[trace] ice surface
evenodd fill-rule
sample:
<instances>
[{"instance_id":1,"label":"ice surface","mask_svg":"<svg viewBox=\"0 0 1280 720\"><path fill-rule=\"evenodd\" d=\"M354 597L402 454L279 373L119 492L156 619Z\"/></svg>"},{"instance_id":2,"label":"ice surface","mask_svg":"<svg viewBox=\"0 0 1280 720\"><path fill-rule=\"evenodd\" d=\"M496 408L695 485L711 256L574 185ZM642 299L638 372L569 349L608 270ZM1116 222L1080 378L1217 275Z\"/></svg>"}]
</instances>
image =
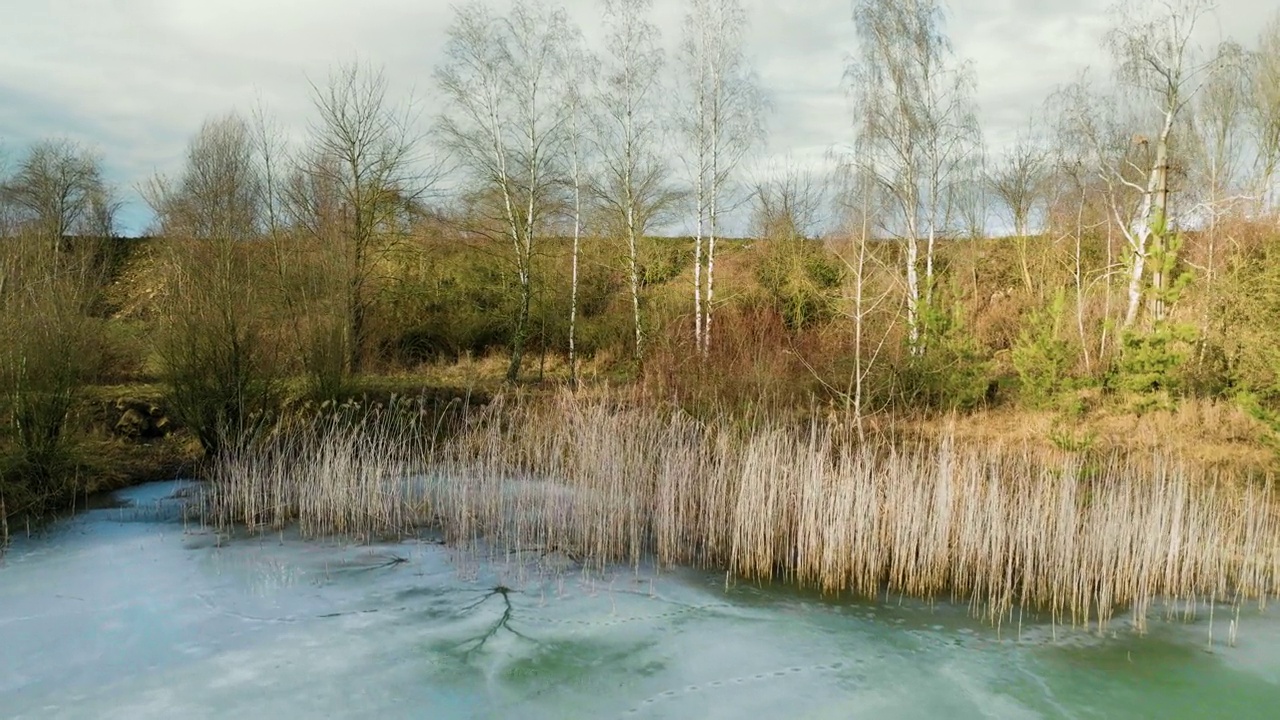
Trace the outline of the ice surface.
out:
<instances>
[{"instance_id":1,"label":"ice surface","mask_svg":"<svg viewBox=\"0 0 1280 720\"><path fill-rule=\"evenodd\" d=\"M285 535L231 539L182 521L177 484L167 482L120 493L124 507L96 509L59 523L38 537L18 539L0 566L0 718L666 718L1273 717L1280 700L1280 619L1255 610L1242 613L1237 647L1224 647L1233 613L1218 611L1211 649L1208 623L1154 623L1148 636L1136 637L1118 623L1103 636L1015 618L998 630L970 617L967 608L887 598L865 602L740 583L727 588L723 574L620 568L607 574L584 573L565 557L483 558L424 540L363 546L299 540Z\"/></svg>"}]
</instances>

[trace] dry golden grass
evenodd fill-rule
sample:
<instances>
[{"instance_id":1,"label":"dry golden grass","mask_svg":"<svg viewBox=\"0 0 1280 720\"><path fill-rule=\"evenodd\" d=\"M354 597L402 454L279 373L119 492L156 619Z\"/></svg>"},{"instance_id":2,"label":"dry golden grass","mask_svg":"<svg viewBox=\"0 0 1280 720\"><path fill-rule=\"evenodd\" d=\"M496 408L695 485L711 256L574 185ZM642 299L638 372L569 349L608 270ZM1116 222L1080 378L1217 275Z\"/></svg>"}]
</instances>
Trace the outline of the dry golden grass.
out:
<instances>
[{"instance_id":1,"label":"dry golden grass","mask_svg":"<svg viewBox=\"0 0 1280 720\"><path fill-rule=\"evenodd\" d=\"M591 567L656 559L660 564L711 567L748 579L782 579L832 592L950 597L1000 622L1020 608L1049 612L1056 622L1104 626L1118 610L1130 608L1140 629L1153 606L1183 608L1207 601L1264 601L1280 589L1280 516L1271 482L1244 482L1197 474L1166 453L1114 455L1099 463L1068 454L962 445L946 435L930 442L856 444L840 424L818 420L797 431L759 418L703 424L681 413L603 395L587 400L567 393L538 401L500 400L467 418L461 431L432 448L385 423L323 421L300 435L284 433L261 449L225 455L213 478L206 508L212 521L273 528L296 521L307 534L347 533L362 536L410 532L425 523L438 525L451 543L509 554L532 549L563 552Z\"/></svg>"},{"instance_id":2,"label":"dry golden grass","mask_svg":"<svg viewBox=\"0 0 1280 720\"><path fill-rule=\"evenodd\" d=\"M1094 402L1098 406L1075 419L1053 410L1037 411L1006 406L977 411L943 419L948 431L959 443L1006 446L1026 445L1044 450L1053 449L1055 436L1072 435L1089 439L1089 444L1098 452L1148 457L1156 453L1172 454L1201 471L1220 471L1231 474L1262 473L1276 468L1277 456L1265 441L1271 431L1234 403L1207 399L1185 398L1172 410L1158 409L1139 414L1118 405L1112 406ZM920 436L937 435L940 425L938 418L918 417L898 421L898 428Z\"/></svg>"}]
</instances>

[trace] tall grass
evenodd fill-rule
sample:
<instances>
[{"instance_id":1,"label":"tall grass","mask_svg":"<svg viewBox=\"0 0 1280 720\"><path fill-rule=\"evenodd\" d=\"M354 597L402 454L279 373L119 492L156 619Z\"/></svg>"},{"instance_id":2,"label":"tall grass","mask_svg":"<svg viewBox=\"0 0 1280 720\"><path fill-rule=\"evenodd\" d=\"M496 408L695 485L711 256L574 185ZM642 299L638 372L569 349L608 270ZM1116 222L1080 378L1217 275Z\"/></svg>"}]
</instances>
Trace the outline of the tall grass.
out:
<instances>
[{"instance_id":1,"label":"tall grass","mask_svg":"<svg viewBox=\"0 0 1280 720\"><path fill-rule=\"evenodd\" d=\"M209 487L202 500L205 519L220 527L243 526L251 530L279 530L295 522L303 535L352 535L367 539L375 535L407 533L423 518L423 496L415 490L414 471L422 465L424 436L411 419L377 407L366 410L351 402L337 407L326 404L322 413L278 425L272 431L243 436L222 444L211 469Z\"/></svg>"},{"instance_id":2,"label":"tall grass","mask_svg":"<svg viewBox=\"0 0 1280 720\"><path fill-rule=\"evenodd\" d=\"M467 547L480 542L495 552L560 551L592 567L654 559L661 564L717 568L741 578L786 580L832 592L905 595L965 601L997 623L1019 608L1049 612L1057 622L1103 626L1121 609L1130 607L1140 628L1153 606L1189 607L1204 601L1265 601L1280 588L1280 518L1272 485L1202 476L1165 454L1095 458L989 447L962 447L945 435L929 442L854 442L841 424L816 421L798 430L762 420L704 423L676 411L609 398L586 400L566 394L540 401L500 401L468 416L460 431L432 447L382 423L327 422L250 451L224 455L212 482L207 509L218 523L276 526L296 521L305 533L404 534L427 522L438 526L450 542Z\"/></svg>"}]
</instances>

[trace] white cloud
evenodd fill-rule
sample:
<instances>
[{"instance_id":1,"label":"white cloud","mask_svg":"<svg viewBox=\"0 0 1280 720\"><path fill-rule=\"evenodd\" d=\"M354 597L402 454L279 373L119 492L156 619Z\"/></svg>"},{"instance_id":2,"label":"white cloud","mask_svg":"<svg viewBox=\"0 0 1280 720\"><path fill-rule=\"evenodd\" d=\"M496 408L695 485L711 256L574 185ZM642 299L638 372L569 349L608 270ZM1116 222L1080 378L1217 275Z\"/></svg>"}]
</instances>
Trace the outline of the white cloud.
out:
<instances>
[{"instance_id":1,"label":"white cloud","mask_svg":"<svg viewBox=\"0 0 1280 720\"><path fill-rule=\"evenodd\" d=\"M287 126L301 132L308 119L307 77L322 79L331 65L356 56L385 68L397 92L413 90L430 104L433 67L439 62L452 6L439 0L230 0L48 0L44 2L9 2L0 29L0 137L10 152L39 137L68 134L100 149L114 178L128 189L156 171L175 171L187 138L206 117L233 109L248 111L259 94ZM1098 44L1107 25L1107 0L955 0L949 24L958 53L972 59L979 78L979 101L987 137L995 146L1008 141L1056 83L1069 81L1081 67L1105 63ZM745 0L753 22L748 49L773 100L769 153L818 158L827 147L848 139L849 123L841 82L845 59L855 44L849 0L815 0L791 3ZM1273 9L1267 0L1222 0L1216 18L1205 25L1206 41L1227 34L1249 41ZM657 0L655 16L671 48L683 23L683 1ZM566 4L591 38L599 39L600 0L569 0ZM147 215L135 197L128 218L132 230L140 229Z\"/></svg>"}]
</instances>

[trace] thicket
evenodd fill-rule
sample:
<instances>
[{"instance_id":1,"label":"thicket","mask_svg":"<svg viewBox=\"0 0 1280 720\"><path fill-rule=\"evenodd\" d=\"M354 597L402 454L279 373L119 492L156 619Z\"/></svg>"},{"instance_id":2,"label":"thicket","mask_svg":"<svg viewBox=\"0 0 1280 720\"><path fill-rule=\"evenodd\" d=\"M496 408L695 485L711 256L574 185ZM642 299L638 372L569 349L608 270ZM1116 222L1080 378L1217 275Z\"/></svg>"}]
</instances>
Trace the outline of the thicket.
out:
<instances>
[{"instance_id":1,"label":"thicket","mask_svg":"<svg viewBox=\"0 0 1280 720\"><path fill-rule=\"evenodd\" d=\"M1070 368L1071 350L1067 342L1061 337L1065 303L1065 294L1059 291L1047 307L1033 309L1028 315L1011 353L1012 363L1018 375L1020 400L1030 408L1042 408L1048 405L1066 389L1067 373Z\"/></svg>"},{"instance_id":2,"label":"thicket","mask_svg":"<svg viewBox=\"0 0 1280 720\"><path fill-rule=\"evenodd\" d=\"M253 248L225 242L175 241L167 245L163 269L165 284L154 334L154 348L160 369L158 380L165 384L170 412L197 438L206 453L215 454L224 438L239 438L274 418L287 369L282 366L280 346L286 339L270 331L274 296L266 290L269 280L254 262Z\"/></svg>"},{"instance_id":3,"label":"thicket","mask_svg":"<svg viewBox=\"0 0 1280 720\"><path fill-rule=\"evenodd\" d=\"M106 261L103 245L90 239L55 245L45 242L4 242L0 247L0 369L1 402L5 412L4 434L7 451L0 466L0 494L11 513L35 510L61 502L75 492L74 478L80 467L77 438L71 430L71 417L82 387L98 378L103 369L103 318L96 312Z\"/></svg>"}]
</instances>

